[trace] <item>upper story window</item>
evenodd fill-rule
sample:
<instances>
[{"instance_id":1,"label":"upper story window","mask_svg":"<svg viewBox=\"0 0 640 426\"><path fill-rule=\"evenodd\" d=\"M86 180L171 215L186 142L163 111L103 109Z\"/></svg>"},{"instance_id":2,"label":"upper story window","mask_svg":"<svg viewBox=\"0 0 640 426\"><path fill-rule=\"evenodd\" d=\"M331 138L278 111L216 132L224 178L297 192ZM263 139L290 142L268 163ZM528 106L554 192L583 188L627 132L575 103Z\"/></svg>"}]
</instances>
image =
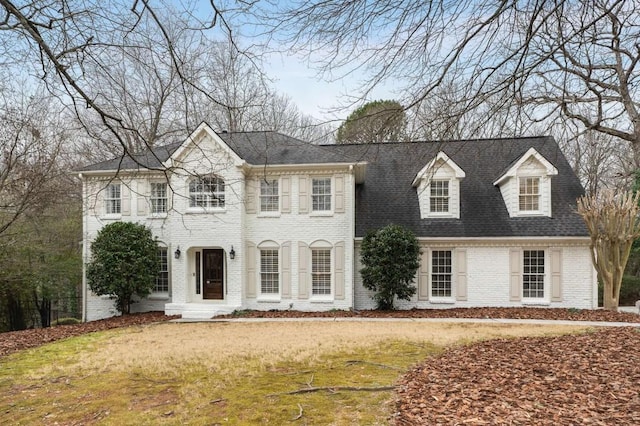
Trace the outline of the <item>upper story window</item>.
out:
<instances>
[{"instance_id":1,"label":"upper story window","mask_svg":"<svg viewBox=\"0 0 640 426\"><path fill-rule=\"evenodd\" d=\"M104 199L105 211L106 215L121 214L122 201L121 198L121 184L111 184L106 187L105 192Z\"/></svg>"},{"instance_id":2,"label":"upper story window","mask_svg":"<svg viewBox=\"0 0 640 426\"><path fill-rule=\"evenodd\" d=\"M523 255L523 290L522 294L523 298L544 298L545 257L545 253L544 250L524 250Z\"/></svg>"},{"instance_id":3,"label":"upper story window","mask_svg":"<svg viewBox=\"0 0 640 426\"><path fill-rule=\"evenodd\" d=\"M498 186L510 217L544 216L552 217L552 177L558 174L557 168L532 147L527 152L511 165L509 169L495 181L494 185Z\"/></svg>"},{"instance_id":4,"label":"upper story window","mask_svg":"<svg viewBox=\"0 0 640 426\"><path fill-rule=\"evenodd\" d=\"M260 180L260 212L279 212L279 187L277 178L272 180Z\"/></svg>"},{"instance_id":5,"label":"upper story window","mask_svg":"<svg viewBox=\"0 0 640 426\"><path fill-rule=\"evenodd\" d=\"M519 210L523 212L535 211L539 211L540 189L540 177L521 177L519 180Z\"/></svg>"},{"instance_id":6,"label":"upper story window","mask_svg":"<svg viewBox=\"0 0 640 426\"><path fill-rule=\"evenodd\" d=\"M441 151L422 168L416 175L413 181L412 186L416 188L417 193L421 219L434 218L460 218L461 182L466 176L464 171L450 158L445 153Z\"/></svg>"},{"instance_id":7,"label":"upper story window","mask_svg":"<svg viewBox=\"0 0 640 426\"><path fill-rule=\"evenodd\" d=\"M152 182L150 185L150 190L151 212L154 214L161 214L167 212L167 184L164 182Z\"/></svg>"},{"instance_id":8,"label":"upper story window","mask_svg":"<svg viewBox=\"0 0 640 426\"><path fill-rule=\"evenodd\" d=\"M260 249L260 284L261 294L266 295L275 295L279 294L279 256L278 249Z\"/></svg>"},{"instance_id":9,"label":"upper story window","mask_svg":"<svg viewBox=\"0 0 640 426\"><path fill-rule=\"evenodd\" d=\"M169 280L168 257L168 251L167 247L158 247L157 253L160 265L160 266L153 290L153 292L158 292L167 293L169 290Z\"/></svg>"},{"instance_id":10,"label":"upper story window","mask_svg":"<svg viewBox=\"0 0 640 426\"><path fill-rule=\"evenodd\" d=\"M432 180L430 184L430 197L429 204L431 213L449 213L449 180Z\"/></svg>"},{"instance_id":11,"label":"upper story window","mask_svg":"<svg viewBox=\"0 0 640 426\"><path fill-rule=\"evenodd\" d=\"M312 211L331 211L331 178L312 178Z\"/></svg>"},{"instance_id":12,"label":"upper story window","mask_svg":"<svg viewBox=\"0 0 640 426\"><path fill-rule=\"evenodd\" d=\"M192 180L189 184L189 207L218 208L224 207L225 203L225 185L224 180L218 177L206 177Z\"/></svg>"}]
</instances>

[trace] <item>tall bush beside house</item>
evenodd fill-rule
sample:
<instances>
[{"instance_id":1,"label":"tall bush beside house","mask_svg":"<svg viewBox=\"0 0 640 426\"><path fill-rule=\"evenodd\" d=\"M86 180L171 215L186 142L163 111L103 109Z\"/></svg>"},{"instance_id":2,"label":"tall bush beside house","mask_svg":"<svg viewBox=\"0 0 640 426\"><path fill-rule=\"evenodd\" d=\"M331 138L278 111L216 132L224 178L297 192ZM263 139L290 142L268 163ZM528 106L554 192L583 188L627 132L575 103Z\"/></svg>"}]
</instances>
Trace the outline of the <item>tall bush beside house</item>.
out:
<instances>
[{"instance_id":1,"label":"tall bush beside house","mask_svg":"<svg viewBox=\"0 0 640 426\"><path fill-rule=\"evenodd\" d=\"M130 307L134 296L142 298L150 294L153 288L160 264L157 255L157 244L149 228L139 224L124 222L116 222L102 228L91 246L92 258L87 267L87 278L90 289L98 295L111 295L115 297L116 310L124 314L130 313Z\"/></svg>"},{"instance_id":2,"label":"tall bush beside house","mask_svg":"<svg viewBox=\"0 0 640 426\"><path fill-rule=\"evenodd\" d=\"M398 225L391 224L379 230L369 232L363 240L361 251L361 261L364 266L360 272L363 280L363 284L366 288L375 292L373 298L376 302L378 309L385 310L394 309L394 299L409 300L416 292L416 287L412 284L419 266L420 249L418 240L410 230Z\"/></svg>"}]
</instances>

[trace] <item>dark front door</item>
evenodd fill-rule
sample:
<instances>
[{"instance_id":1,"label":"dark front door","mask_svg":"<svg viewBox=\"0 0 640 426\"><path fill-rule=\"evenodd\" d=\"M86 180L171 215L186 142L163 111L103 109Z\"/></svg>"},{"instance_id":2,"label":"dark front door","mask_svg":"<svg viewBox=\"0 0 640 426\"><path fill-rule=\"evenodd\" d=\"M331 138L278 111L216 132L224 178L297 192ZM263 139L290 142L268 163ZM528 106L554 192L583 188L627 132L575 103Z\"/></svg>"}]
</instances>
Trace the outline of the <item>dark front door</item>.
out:
<instances>
[{"instance_id":1,"label":"dark front door","mask_svg":"<svg viewBox=\"0 0 640 426\"><path fill-rule=\"evenodd\" d=\"M223 277L224 253L222 249L203 249L203 299L223 299Z\"/></svg>"}]
</instances>

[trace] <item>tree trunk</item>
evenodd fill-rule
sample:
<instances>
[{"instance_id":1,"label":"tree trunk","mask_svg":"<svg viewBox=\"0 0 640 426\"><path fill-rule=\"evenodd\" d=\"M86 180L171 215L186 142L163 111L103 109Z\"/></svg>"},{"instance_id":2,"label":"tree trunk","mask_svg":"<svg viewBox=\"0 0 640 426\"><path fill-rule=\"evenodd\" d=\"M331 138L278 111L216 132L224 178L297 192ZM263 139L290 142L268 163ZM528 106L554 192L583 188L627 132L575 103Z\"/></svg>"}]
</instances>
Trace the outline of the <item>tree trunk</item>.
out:
<instances>
[{"instance_id":1,"label":"tree trunk","mask_svg":"<svg viewBox=\"0 0 640 426\"><path fill-rule=\"evenodd\" d=\"M23 330L27 328L25 318L24 310L22 306L21 301L17 298L10 292L8 296L7 304L9 316L9 327L10 331Z\"/></svg>"}]
</instances>

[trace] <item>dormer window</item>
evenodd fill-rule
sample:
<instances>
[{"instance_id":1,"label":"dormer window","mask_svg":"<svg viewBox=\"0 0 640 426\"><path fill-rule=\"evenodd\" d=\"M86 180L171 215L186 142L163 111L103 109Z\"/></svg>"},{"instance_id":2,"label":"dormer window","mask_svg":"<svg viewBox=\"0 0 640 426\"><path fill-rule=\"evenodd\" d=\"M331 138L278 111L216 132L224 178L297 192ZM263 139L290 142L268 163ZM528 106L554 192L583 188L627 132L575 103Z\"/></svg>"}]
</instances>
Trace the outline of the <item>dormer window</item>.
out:
<instances>
[{"instance_id":1,"label":"dormer window","mask_svg":"<svg viewBox=\"0 0 640 426\"><path fill-rule=\"evenodd\" d=\"M521 177L519 180L519 210L522 212L535 212L539 211L540 199L540 177Z\"/></svg>"},{"instance_id":2,"label":"dormer window","mask_svg":"<svg viewBox=\"0 0 640 426\"><path fill-rule=\"evenodd\" d=\"M513 163L506 172L495 181L494 185L499 187L510 217L541 216L552 217L551 177L558 174L557 169L532 147L527 152Z\"/></svg>"},{"instance_id":3,"label":"dormer window","mask_svg":"<svg viewBox=\"0 0 640 426\"><path fill-rule=\"evenodd\" d=\"M431 213L449 213L449 180L432 180L430 184L430 192L429 209Z\"/></svg>"},{"instance_id":4,"label":"dormer window","mask_svg":"<svg viewBox=\"0 0 640 426\"><path fill-rule=\"evenodd\" d=\"M465 176L465 172L443 152L439 152L423 169L418 172L413 182L413 186L416 187L420 210L421 218L460 218L460 182Z\"/></svg>"}]
</instances>

